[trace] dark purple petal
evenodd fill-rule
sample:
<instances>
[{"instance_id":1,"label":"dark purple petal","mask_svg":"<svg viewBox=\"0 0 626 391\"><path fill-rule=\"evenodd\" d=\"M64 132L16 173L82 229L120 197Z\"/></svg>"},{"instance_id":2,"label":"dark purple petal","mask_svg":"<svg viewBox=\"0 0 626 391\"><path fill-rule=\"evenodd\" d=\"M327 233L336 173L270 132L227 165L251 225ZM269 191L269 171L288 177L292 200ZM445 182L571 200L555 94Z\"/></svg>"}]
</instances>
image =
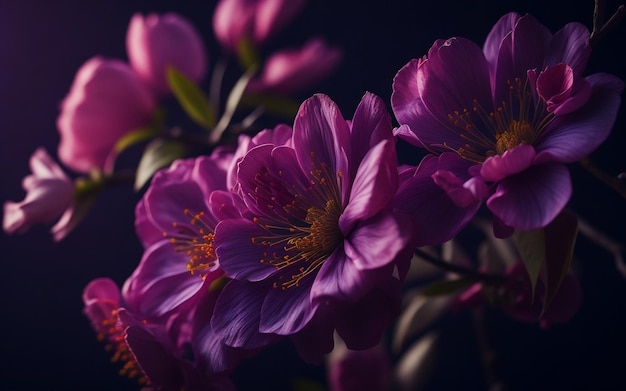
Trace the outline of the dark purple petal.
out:
<instances>
[{"instance_id":1,"label":"dark purple petal","mask_svg":"<svg viewBox=\"0 0 626 391\"><path fill-rule=\"evenodd\" d=\"M302 103L294 121L293 141L300 165L305 172L309 172L313 163L317 168L326 163L333 174L341 172L345 175L349 174L347 162L342 159L343 154L350 155L350 130L337 105L328 97L322 94L317 94Z\"/></svg>"},{"instance_id":2,"label":"dark purple petal","mask_svg":"<svg viewBox=\"0 0 626 391\"><path fill-rule=\"evenodd\" d=\"M545 61L545 66L550 66L562 63L569 65L573 70L575 76L580 77L585 69L588 59L591 53L591 48L589 44L589 31L583 24L573 22L567 24L552 37L549 43L547 54Z\"/></svg>"},{"instance_id":3,"label":"dark purple petal","mask_svg":"<svg viewBox=\"0 0 626 391\"><path fill-rule=\"evenodd\" d=\"M198 275L191 275L186 266L190 257L183 252L177 252L173 244L168 240L163 240L146 249L139 265L125 283L122 291L125 301L132 310L149 316L160 316L171 311L193 296L202 286L202 278Z\"/></svg>"},{"instance_id":4,"label":"dark purple petal","mask_svg":"<svg viewBox=\"0 0 626 391\"><path fill-rule=\"evenodd\" d=\"M146 248L158 241L163 239L163 231L153 224L152 220L148 217L145 206L145 202L142 198L137 204L135 210L135 229L140 240L144 248Z\"/></svg>"},{"instance_id":5,"label":"dark purple petal","mask_svg":"<svg viewBox=\"0 0 626 391\"><path fill-rule=\"evenodd\" d=\"M372 218L357 224L352 232L345 242L345 250L346 254L357 269L361 270L376 269L393 263L409 242L411 235L410 229L403 225L403 220L398 220L390 213L383 212Z\"/></svg>"},{"instance_id":6,"label":"dark purple petal","mask_svg":"<svg viewBox=\"0 0 626 391\"><path fill-rule=\"evenodd\" d=\"M536 163L540 163L553 161L565 163L574 162L586 156L601 144L608 136L613 126L620 103L620 91L615 89L620 85L619 80L613 76L605 74L598 74L587 77L592 86L591 96L586 104L577 111L562 116L556 117L550 125L545 137L535 144L535 148L537 152Z\"/></svg>"},{"instance_id":7,"label":"dark purple petal","mask_svg":"<svg viewBox=\"0 0 626 391\"><path fill-rule=\"evenodd\" d=\"M335 326L331 323L332 315L326 313L325 308L320 308L314 318L310 321L308 325L296 334L292 336L292 340L300 356L305 362L316 365L321 365L322 361L326 354L332 351L334 344L334 340L333 335Z\"/></svg>"},{"instance_id":8,"label":"dark purple petal","mask_svg":"<svg viewBox=\"0 0 626 391\"><path fill-rule=\"evenodd\" d=\"M521 144L508 150L502 155L497 155L487 158L481 167L480 173L483 179L487 181L495 182L514 174L521 172L529 167L532 163L536 155L535 150L533 147L527 144Z\"/></svg>"},{"instance_id":9,"label":"dark purple petal","mask_svg":"<svg viewBox=\"0 0 626 391\"><path fill-rule=\"evenodd\" d=\"M354 350L361 350L369 348L379 343L383 333L388 325L397 317L401 309L401 293L400 289L401 285L400 281L390 276L385 283L381 284L356 303L351 303L339 309L336 328L338 333L345 342L348 348ZM376 318L376 322L371 320Z\"/></svg>"},{"instance_id":10,"label":"dark purple petal","mask_svg":"<svg viewBox=\"0 0 626 391\"><path fill-rule=\"evenodd\" d=\"M209 203L211 210L217 221L228 219L233 219L241 217L238 208L234 205L233 196L231 192L221 190L217 190L210 193L209 199Z\"/></svg>"},{"instance_id":11,"label":"dark purple petal","mask_svg":"<svg viewBox=\"0 0 626 391\"><path fill-rule=\"evenodd\" d=\"M394 207L401 212L411 215L416 227L418 241L417 245L434 245L443 243L457 234L471 220L482 202L476 202L466 208L459 208L441 187L437 185L431 177L433 173L440 169L449 171L461 179L469 179L468 167L471 163L463 159L454 153L445 153L438 157L431 155L427 156L415 171L413 177L404 175L394 200Z\"/></svg>"},{"instance_id":12,"label":"dark purple petal","mask_svg":"<svg viewBox=\"0 0 626 391\"><path fill-rule=\"evenodd\" d=\"M569 173L565 165L553 163L532 166L523 172L514 176L509 177L498 183L496 190L487 202L488 208L505 224L516 229L525 230L530 230L544 227L563 209L570 197L572 191Z\"/></svg>"},{"instance_id":13,"label":"dark purple petal","mask_svg":"<svg viewBox=\"0 0 626 391\"><path fill-rule=\"evenodd\" d=\"M215 159L210 157L202 156L195 159L192 173L191 174L191 179L195 181L201 189L206 196L215 190L226 190L226 173L225 169L221 167ZM225 160L231 160L227 158L222 158Z\"/></svg>"},{"instance_id":14,"label":"dark purple petal","mask_svg":"<svg viewBox=\"0 0 626 391\"><path fill-rule=\"evenodd\" d=\"M344 235L348 235L357 222L373 216L383 209L389 207L398 185L398 179L395 146L394 140L385 140L370 149L359 166L353 183L348 203L339 220L339 226Z\"/></svg>"},{"instance_id":15,"label":"dark purple petal","mask_svg":"<svg viewBox=\"0 0 626 391\"><path fill-rule=\"evenodd\" d=\"M492 28L485 41L483 48L484 54L489 64L492 75L495 70L500 52L500 48L505 38L510 35L517 22L522 16L515 12L510 12L501 17Z\"/></svg>"},{"instance_id":16,"label":"dark purple petal","mask_svg":"<svg viewBox=\"0 0 626 391\"><path fill-rule=\"evenodd\" d=\"M229 277L242 280L255 281L259 281L268 277L278 269L268 263L262 263L261 260L267 258L267 252L271 252L273 249L269 247L254 243L252 238L264 237L268 237L268 232L257 224L251 221L242 219L235 219L231 220L223 220L217 226L215 232L214 245L216 254L221 267Z\"/></svg>"},{"instance_id":17,"label":"dark purple petal","mask_svg":"<svg viewBox=\"0 0 626 391\"><path fill-rule=\"evenodd\" d=\"M311 288L313 281L313 275L302 279L297 285L284 289L279 285L270 289L266 296L261 309L261 313L259 329L262 333L272 333L280 335L292 335L296 333L306 326L315 314L317 309L317 305L311 301Z\"/></svg>"},{"instance_id":18,"label":"dark purple petal","mask_svg":"<svg viewBox=\"0 0 626 391\"><path fill-rule=\"evenodd\" d=\"M392 138L392 129L391 118L385 104L379 96L368 92L363 97L356 109L351 126L351 151L350 162L358 162L363 160L369 149L384 140Z\"/></svg>"},{"instance_id":19,"label":"dark purple petal","mask_svg":"<svg viewBox=\"0 0 626 391\"><path fill-rule=\"evenodd\" d=\"M437 41L430 49L427 60L423 62L417 71L417 84L423 103L434 117L451 129L447 131L439 130L437 134L429 135L425 134L429 129L422 130L418 127L408 123L421 140L428 144L441 144L445 142L453 148L465 145L466 141L460 135L460 131L454 128L448 116L455 112L473 108L477 100L485 110L490 111L491 94L488 69L488 65L481 49L473 42L464 38L453 38L446 41Z\"/></svg>"},{"instance_id":20,"label":"dark purple petal","mask_svg":"<svg viewBox=\"0 0 626 391\"><path fill-rule=\"evenodd\" d=\"M248 349L253 349L265 346L273 342L276 337L271 334L264 334L259 331L260 313L262 305L270 287L260 283L250 283L245 281L231 280L224 287L218 298L211 321L212 326L217 337L222 339L228 345L234 347L242 347Z\"/></svg>"}]
</instances>

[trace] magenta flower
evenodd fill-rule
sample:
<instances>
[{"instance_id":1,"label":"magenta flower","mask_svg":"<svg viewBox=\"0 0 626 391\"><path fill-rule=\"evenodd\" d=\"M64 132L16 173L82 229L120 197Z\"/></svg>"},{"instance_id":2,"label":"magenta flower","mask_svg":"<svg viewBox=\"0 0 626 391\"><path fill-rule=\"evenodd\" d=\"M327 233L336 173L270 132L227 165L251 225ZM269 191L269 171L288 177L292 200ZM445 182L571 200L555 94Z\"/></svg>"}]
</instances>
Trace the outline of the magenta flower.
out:
<instances>
[{"instance_id":1,"label":"magenta flower","mask_svg":"<svg viewBox=\"0 0 626 391\"><path fill-rule=\"evenodd\" d=\"M77 73L69 93L64 99L61 105L61 112L57 120L57 125L61 138L58 152L60 160L69 167L79 172L88 172L93 169L111 170L113 148L116 142L127 133L150 124L156 105L155 99L149 90L126 63L116 60L108 60L98 57L94 57L86 62Z\"/></svg>"},{"instance_id":2,"label":"magenta flower","mask_svg":"<svg viewBox=\"0 0 626 391\"><path fill-rule=\"evenodd\" d=\"M249 40L254 44L261 44L292 19L303 7L307 3L303 0L220 0L213 14L213 26L216 37L223 46L233 52L237 52L239 46L244 38Z\"/></svg>"},{"instance_id":3,"label":"magenta flower","mask_svg":"<svg viewBox=\"0 0 626 391\"><path fill-rule=\"evenodd\" d=\"M455 304L456 308L482 306L489 302L497 305L511 317L521 322L538 322L542 328L547 328L556 324L568 322L577 314L582 302L582 290L576 277L570 270L565 276L557 292L541 317L542 309L544 305L543 299L545 292L545 284L539 279L533 296L531 281L526 268L522 262L516 262L507 269L506 273L508 279L504 286L500 287L495 291L488 290L490 297L487 297L481 283L474 284L458 297Z\"/></svg>"},{"instance_id":4,"label":"magenta flower","mask_svg":"<svg viewBox=\"0 0 626 391\"><path fill-rule=\"evenodd\" d=\"M128 308L116 284L108 278L99 278L90 282L83 292L84 310L99 338L107 342L108 349L113 352L113 361L123 364L120 374L136 380L148 390L188 389L193 390L232 390L235 389L225 373L219 372L203 364L202 357L194 357L194 346L189 340L186 331L187 313L183 312L159 319L149 318Z\"/></svg>"},{"instance_id":5,"label":"magenta flower","mask_svg":"<svg viewBox=\"0 0 626 391\"><path fill-rule=\"evenodd\" d=\"M141 262L129 278L123 288L127 302L142 313L152 316L161 316L172 311L195 295L202 288L205 279L214 280L223 274L217 263L214 247L214 229L219 217L231 217L239 214L231 205L229 209L230 195L214 191L226 189L226 173L215 160L208 157L200 157L195 159L176 160L169 168L158 172L136 208L136 230L145 249Z\"/></svg>"},{"instance_id":6,"label":"magenta flower","mask_svg":"<svg viewBox=\"0 0 626 391\"><path fill-rule=\"evenodd\" d=\"M329 46L320 39L312 39L301 48L293 50L286 50L278 52L269 57L261 73L258 77L251 80L247 88L251 92L274 92L288 94L302 91L326 77L340 64L343 54L340 49Z\"/></svg>"},{"instance_id":7,"label":"magenta flower","mask_svg":"<svg viewBox=\"0 0 626 391\"><path fill-rule=\"evenodd\" d=\"M364 349L377 343L384 328L398 312L400 304L400 280L405 274L412 251L412 227L408 221L392 212L391 203L397 184L395 145L389 116L382 101L373 94L365 94L350 125L342 116L335 104L326 95L317 94L303 103L296 117L293 130L293 146L263 144L251 149L239 163L237 176L239 192L246 207L240 218L222 220L216 227L214 245L221 267L232 280L228 282L218 299L212 320L215 331L228 345L255 348L267 345L280 336L292 336L301 356L308 361L317 361L333 347L332 333L335 328L351 349Z\"/></svg>"},{"instance_id":8,"label":"magenta flower","mask_svg":"<svg viewBox=\"0 0 626 391\"><path fill-rule=\"evenodd\" d=\"M22 186L27 193L25 198L20 202L5 201L4 207L3 230L9 234L26 232L34 224L51 222L62 215L66 211L72 208L74 200L74 185L58 164L53 160L43 148L39 148L31 155L29 163L32 173L23 179ZM52 230L62 229L62 223L55 225Z\"/></svg>"},{"instance_id":9,"label":"magenta flower","mask_svg":"<svg viewBox=\"0 0 626 391\"><path fill-rule=\"evenodd\" d=\"M152 87L154 91L162 95L170 92L165 73L170 66L174 68L195 82L201 81L207 72L207 54L200 35L189 21L175 13L168 13L163 15L151 14L145 17L140 14L133 15L128 28L126 39L127 52L131 66L139 76L143 80Z\"/></svg>"},{"instance_id":10,"label":"magenta flower","mask_svg":"<svg viewBox=\"0 0 626 391\"><path fill-rule=\"evenodd\" d=\"M454 154L462 159L444 158L459 171L459 164L464 164L463 170L472 184L455 174L444 164L433 175L434 180L451 198L456 206L475 208L475 202L487 198L486 205L495 216L495 227L502 237L516 229L528 230L545 226L563 209L571 194L571 183L565 163L575 162L591 152L606 139L613 125L619 105L623 83L612 75L600 74L582 77L590 52L588 31L582 24L570 23L553 35L532 17L509 13L501 18L491 31L482 50L475 43L463 38L436 41L425 57L412 60L400 70L394 79L392 105L398 121L404 125L396 134L419 147L424 147L438 155Z\"/></svg>"}]
</instances>

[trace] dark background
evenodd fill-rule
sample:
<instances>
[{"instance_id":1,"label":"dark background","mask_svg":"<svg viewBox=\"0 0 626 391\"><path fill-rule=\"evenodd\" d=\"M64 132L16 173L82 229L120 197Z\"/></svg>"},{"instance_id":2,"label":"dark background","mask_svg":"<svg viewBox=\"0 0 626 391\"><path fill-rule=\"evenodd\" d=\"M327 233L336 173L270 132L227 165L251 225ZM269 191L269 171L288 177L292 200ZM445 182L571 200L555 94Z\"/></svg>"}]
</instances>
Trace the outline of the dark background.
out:
<instances>
[{"instance_id":1,"label":"dark background","mask_svg":"<svg viewBox=\"0 0 626 391\"><path fill-rule=\"evenodd\" d=\"M0 232L0 390L64 389L105 390L139 389L132 381L119 376L82 313L81 292L91 279L107 275L121 284L136 266L142 251L133 229L134 205L138 198L129 185L105 191L81 226L61 243L53 243L46 226L37 226L25 235L10 237ZM28 158L36 148L43 145L54 157L59 139L55 126L59 102L67 94L77 68L94 54L126 59L124 43L127 25L133 12L177 12L190 19L201 33L209 50L212 65L221 53L212 36L211 15L216 1L117 0L97 1L0 0L0 201L23 199L21 179L29 173ZM365 91L375 92L389 104L392 77L410 59L424 55L435 39L463 35L481 44L492 26L505 11L530 12L554 32L572 20L591 26L593 2L564 0L542 1L401 1L313 0L290 28L268 43L267 51L304 42L310 35L320 35L345 49L346 57L340 69L326 81L299 97L303 99L315 92L325 92L336 101L348 119ZM518 324L495 311L487 311L490 341L499 354L496 369L499 378L512 389L624 389L626 385L626 311L626 281L618 274L609 254L582 238L577 245L578 269L585 298L581 310L571 323L542 332L536 325ZM463 313L443 319L441 350L435 362L430 389L487 389L472 331L471 317ZM569 206L601 230L623 243L625 238L626 201L576 165L571 167L575 192ZM323 383L323 368L300 364L289 345L279 345L239 368L233 376L240 389L288 389L293 377L312 377ZM626 28L623 23L598 44L593 53L586 74L602 71L612 73L626 80ZM613 134L591 157L601 167L613 175L626 171L626 109L622 106ZM416 151L400 146L402 160L417 161ZM617 7L617 1L608 1L609 13Z\"/></svg>"}]
</instances>

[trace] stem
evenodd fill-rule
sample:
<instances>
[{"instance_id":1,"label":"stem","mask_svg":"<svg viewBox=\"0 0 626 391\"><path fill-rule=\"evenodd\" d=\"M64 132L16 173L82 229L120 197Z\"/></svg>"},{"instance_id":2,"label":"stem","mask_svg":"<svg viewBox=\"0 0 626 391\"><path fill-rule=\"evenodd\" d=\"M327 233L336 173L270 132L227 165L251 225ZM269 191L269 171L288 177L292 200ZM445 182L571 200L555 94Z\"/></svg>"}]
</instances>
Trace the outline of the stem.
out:
<instances>
[{"instance_id":1,"label":"stem","mask_svg":"<svg viewBox=\"0 0 626 391\"><path fill-rule=\"evenodd\" d=\"M626 265L624 262L623 254L626 249L623 245L610 238L579 217L578 218L578 224L579 232L597 245L603 248L613 255L616 268L625 279L626 277Z\"/></svg>"},{"instance_id":2,"label":"stem","mask_svg":"<svg viewBox=\"0 0 626 391\"><path fill-rule=\"evenodd\" d=\"M469 268L448 262L434 256L418 248L413 252L421 259L441 269L457 274L471 277L489 284L499 284L504 282L508 278L505 276L500 274L490 273L485 273Z\"/></svg>"},{"instance_id":3,"label":"stem","mask_svg":"<svg viewBox=\"0 0 626 391\"><path fill-rule=\"evenodd\" d=\"M623 197L626 198L626 187L624 183L617 177L612 176L608 174L596 166L587 156L579 161L582 167L584 168L599 180L607 185L617 192Z\"/></svg>"},{"instance_id":4,"label":"stem","mask_svg":"<svg viewBox=\"0 0 626 391\"><path fill-rule=\"evenodd\" d=\"M591 47L594 47L603 36L620 22L625 13L625 8L623 4L618 7L614 14L610 17L608 21L604 22L604 13L606 4L606 0L596 0L595 3L593 19L593 29L589 38L589 43Z\"/></svg>"}]
</instances>

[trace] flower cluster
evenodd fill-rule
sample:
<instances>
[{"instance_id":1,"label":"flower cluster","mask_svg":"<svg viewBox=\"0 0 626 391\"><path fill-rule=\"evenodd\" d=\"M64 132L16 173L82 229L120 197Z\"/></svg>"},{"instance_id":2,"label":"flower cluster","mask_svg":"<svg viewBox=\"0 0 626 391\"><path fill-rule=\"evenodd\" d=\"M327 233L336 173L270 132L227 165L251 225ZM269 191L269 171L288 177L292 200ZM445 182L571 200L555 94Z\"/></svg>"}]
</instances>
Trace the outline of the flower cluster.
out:
<instances>
[{"instance_id":1,"label":"flower cluster","mask_svg":"<svg viewBox=\"0 0 626 391\"><path fill-rule=\"evenodd\" d=\"M124 374L151 390L234 390L229 374L243 362L282 340L292 344L305 362L320 364L327 356L332 390L383 389L391 384L391 362L383 347L384 333L398 320L400 336L418 328L403 310L427 262L449 272L421 293L447 295L440 308L458 311L468 307L495 305L515 319L547 327L572 319L581 304L581 288L570 268L578 221L566 208L573 191L567 164L582 160L606 140L616 119L624 83L607 73L584 74L591 51L590 31L580 23L569 23L554 34L530 15L506 14L493 26L482 47L462 36L436 41L425 56L409 61L393 78L389 112L385 99L366 91L350 117L328 96L318 92L299 104L292 97L329 75L341 62L342 52L315 36L301 47L265 55L262 45L299 15L307 3L287 0L220 0L213 14L214 33L226 56L237 56L239 77L222 106L223 66L211 66L202 38L188 20L178 14L133 15L126 36L127 61L94 56L80 68L58 114L59 160L77 176L74 180L43 148L30 157L31 174L24 179L25 200L5 203L3 227L7 233L23 233L33 225L58 220L51 231L57 241L69 235L105 188L131 180L142 196L135 209L135 228L144 251L134 271L121 285L108 278L95 278L83 291L84 310L98 336L109 345ZM471 225L482 233L486 249L473 261L461 256L454 237ZM173 96L198 129L169 127L162 106ZM417 166L399 164L396 143L399 137L426 154ZM129 174L115 166L118 157L128 149L142 147L137 169ZM266 113L288 116L284 123L259 128L256 121ZM210 78L209 94L205 94L201 83ZM454 260L438 249L453 248Z\"/></svg>"}]
</instances>

